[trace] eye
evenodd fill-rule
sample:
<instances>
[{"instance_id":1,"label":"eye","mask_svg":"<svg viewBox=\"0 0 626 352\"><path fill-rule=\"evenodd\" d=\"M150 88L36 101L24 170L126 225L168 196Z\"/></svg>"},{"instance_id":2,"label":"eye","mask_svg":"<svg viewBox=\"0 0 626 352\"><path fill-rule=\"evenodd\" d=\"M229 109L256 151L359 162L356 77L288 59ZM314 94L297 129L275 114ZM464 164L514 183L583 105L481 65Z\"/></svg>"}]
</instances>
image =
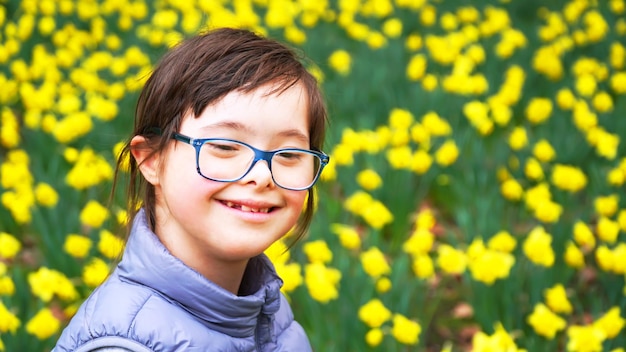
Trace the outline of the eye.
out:
<instances>
[{"instance_id":1,"label":"eye","mask_svg":"<svg viewBox=\"0 0 626 352\"><path fill-rule=\"evenodd\" d=\"M236 155L241 152L244 148L241 144L234 142L222 140L212 140L204 143L203 148L203 152L222 157L232 156Z\"/></svg>"},{"instance_id":2,"label":"eye","mask_svg":"<svg viewBox=\"0 0 626 352\"><path fill-rule=\"evenodd\" d=\"M282 153L278 153L277 155L284 159L289 160L298 160L302 159L303 156L301 152L280 152Z\"/></svg>"}]
</instances>

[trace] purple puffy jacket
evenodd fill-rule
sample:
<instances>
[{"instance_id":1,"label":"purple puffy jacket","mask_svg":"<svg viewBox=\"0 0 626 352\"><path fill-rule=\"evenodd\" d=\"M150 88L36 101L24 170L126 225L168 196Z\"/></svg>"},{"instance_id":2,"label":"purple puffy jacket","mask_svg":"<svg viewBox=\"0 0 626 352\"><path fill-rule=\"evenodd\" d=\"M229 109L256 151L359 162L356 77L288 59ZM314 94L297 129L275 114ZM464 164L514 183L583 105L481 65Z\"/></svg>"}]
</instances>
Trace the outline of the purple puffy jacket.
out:
<instances>
[{"instance_id":1,"label":"purple puffy jacket","mask_svg":"<svg viewBox=\"0 0 626 352\"><path fill-rule=\"evenodd\" d=\"M137 352L155 351L311 351L311 346L302 327L294 319L290 306L280 291L282 281L277 275L271 262L263 255L251 259L248 270L256 269L258 282L251 284L258 288L252 295L237 296L214 284L170 254L147 225L145 213L141 210L137 215L122 260L108 279L90 295L64 330L53 352L71 351L126 350Z\"/></svg>"}]
</instances>

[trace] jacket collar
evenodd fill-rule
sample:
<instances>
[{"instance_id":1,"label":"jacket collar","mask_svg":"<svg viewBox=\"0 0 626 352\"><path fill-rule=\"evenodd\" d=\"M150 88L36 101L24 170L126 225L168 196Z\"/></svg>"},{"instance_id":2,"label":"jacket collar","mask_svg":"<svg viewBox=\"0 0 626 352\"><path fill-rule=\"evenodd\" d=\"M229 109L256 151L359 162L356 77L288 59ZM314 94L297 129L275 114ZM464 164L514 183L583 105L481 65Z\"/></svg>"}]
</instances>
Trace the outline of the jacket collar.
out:
<instances>
[{"instance_id":1,"label":"jacket collar","mask_svg":"<svg viewBox=\"0 0 626 352\"><path fill-rule=\"evenodd\" d=\"M121 261L118 265L117 272L121 280L145 286L171 303L177 305L197 318L209 328L234 337L248 337L254 335L259 314L271 315L278 311L280 303L280 288L283 282L277 275L272 264L264 254L250 259L247 267L259 275L248 279L258 281L247 286L260 287L256 292L245 296L237 296L213 283L172 255L163 245L155 234L148 227L145 213L142 208L135 217L130 235Z\"/></svg>"}]
</instances>

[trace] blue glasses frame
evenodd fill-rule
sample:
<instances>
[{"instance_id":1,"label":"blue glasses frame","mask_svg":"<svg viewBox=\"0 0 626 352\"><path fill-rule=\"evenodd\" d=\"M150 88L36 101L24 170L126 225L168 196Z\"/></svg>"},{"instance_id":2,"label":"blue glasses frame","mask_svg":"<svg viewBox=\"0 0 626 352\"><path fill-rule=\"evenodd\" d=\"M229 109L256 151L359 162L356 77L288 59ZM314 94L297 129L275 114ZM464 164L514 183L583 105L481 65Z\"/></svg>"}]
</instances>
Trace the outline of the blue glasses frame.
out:
<instances>
[{"instance_id":1,"label":"blue glasses frame","mask_svg":"<svg viewBox=\"0 0 626 352\"><path fill-rule=\"evenodd\" d=\"M295 148L286 148L269 151L261 150L241 141L224 138L206 138L202 139L194 138L175 132L172 136L173 139L190 145L194 147L196 152L196 169L199 175L206 179L219 182L235 182L242 179L250 172L257 162L262 160L266 161L271 174L273 182L280 187L284 189L297 191L310 189L317 181L325 166L329 163L330 157L326 154L320 151ZM214 179L206 176L201 172L199 160L201 147L206 143L212 141L225 141L238 143L251 149L254 153L254 159L249 167L240 177L226 180ZM297 188L284 187L274 179L271 161L276 153L294 151L307 153L315 156L320 159L320 167L311 184L305 187Z\"/></svg>"}]
</instances>

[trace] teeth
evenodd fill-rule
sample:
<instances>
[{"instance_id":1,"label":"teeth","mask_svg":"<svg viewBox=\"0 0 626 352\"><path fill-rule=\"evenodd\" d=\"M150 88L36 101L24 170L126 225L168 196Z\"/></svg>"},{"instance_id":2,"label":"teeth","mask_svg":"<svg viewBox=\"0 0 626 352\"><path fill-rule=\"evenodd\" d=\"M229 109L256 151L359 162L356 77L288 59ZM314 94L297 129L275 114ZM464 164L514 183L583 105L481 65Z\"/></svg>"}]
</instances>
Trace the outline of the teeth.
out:
<instances>
[{"instance_id":1,"label":"teeth","mask_svg":"<svg viewBox=\"0 0 626 352\"><path fill-rule=\"evenodd\" d=\"M262 213L267 213L269 212L269 208L254 208L243 205L239 205L229 201L224 202L228 207L236 209L240 209L240 210L245 212Z\"/></svg>"}]
</instances>

